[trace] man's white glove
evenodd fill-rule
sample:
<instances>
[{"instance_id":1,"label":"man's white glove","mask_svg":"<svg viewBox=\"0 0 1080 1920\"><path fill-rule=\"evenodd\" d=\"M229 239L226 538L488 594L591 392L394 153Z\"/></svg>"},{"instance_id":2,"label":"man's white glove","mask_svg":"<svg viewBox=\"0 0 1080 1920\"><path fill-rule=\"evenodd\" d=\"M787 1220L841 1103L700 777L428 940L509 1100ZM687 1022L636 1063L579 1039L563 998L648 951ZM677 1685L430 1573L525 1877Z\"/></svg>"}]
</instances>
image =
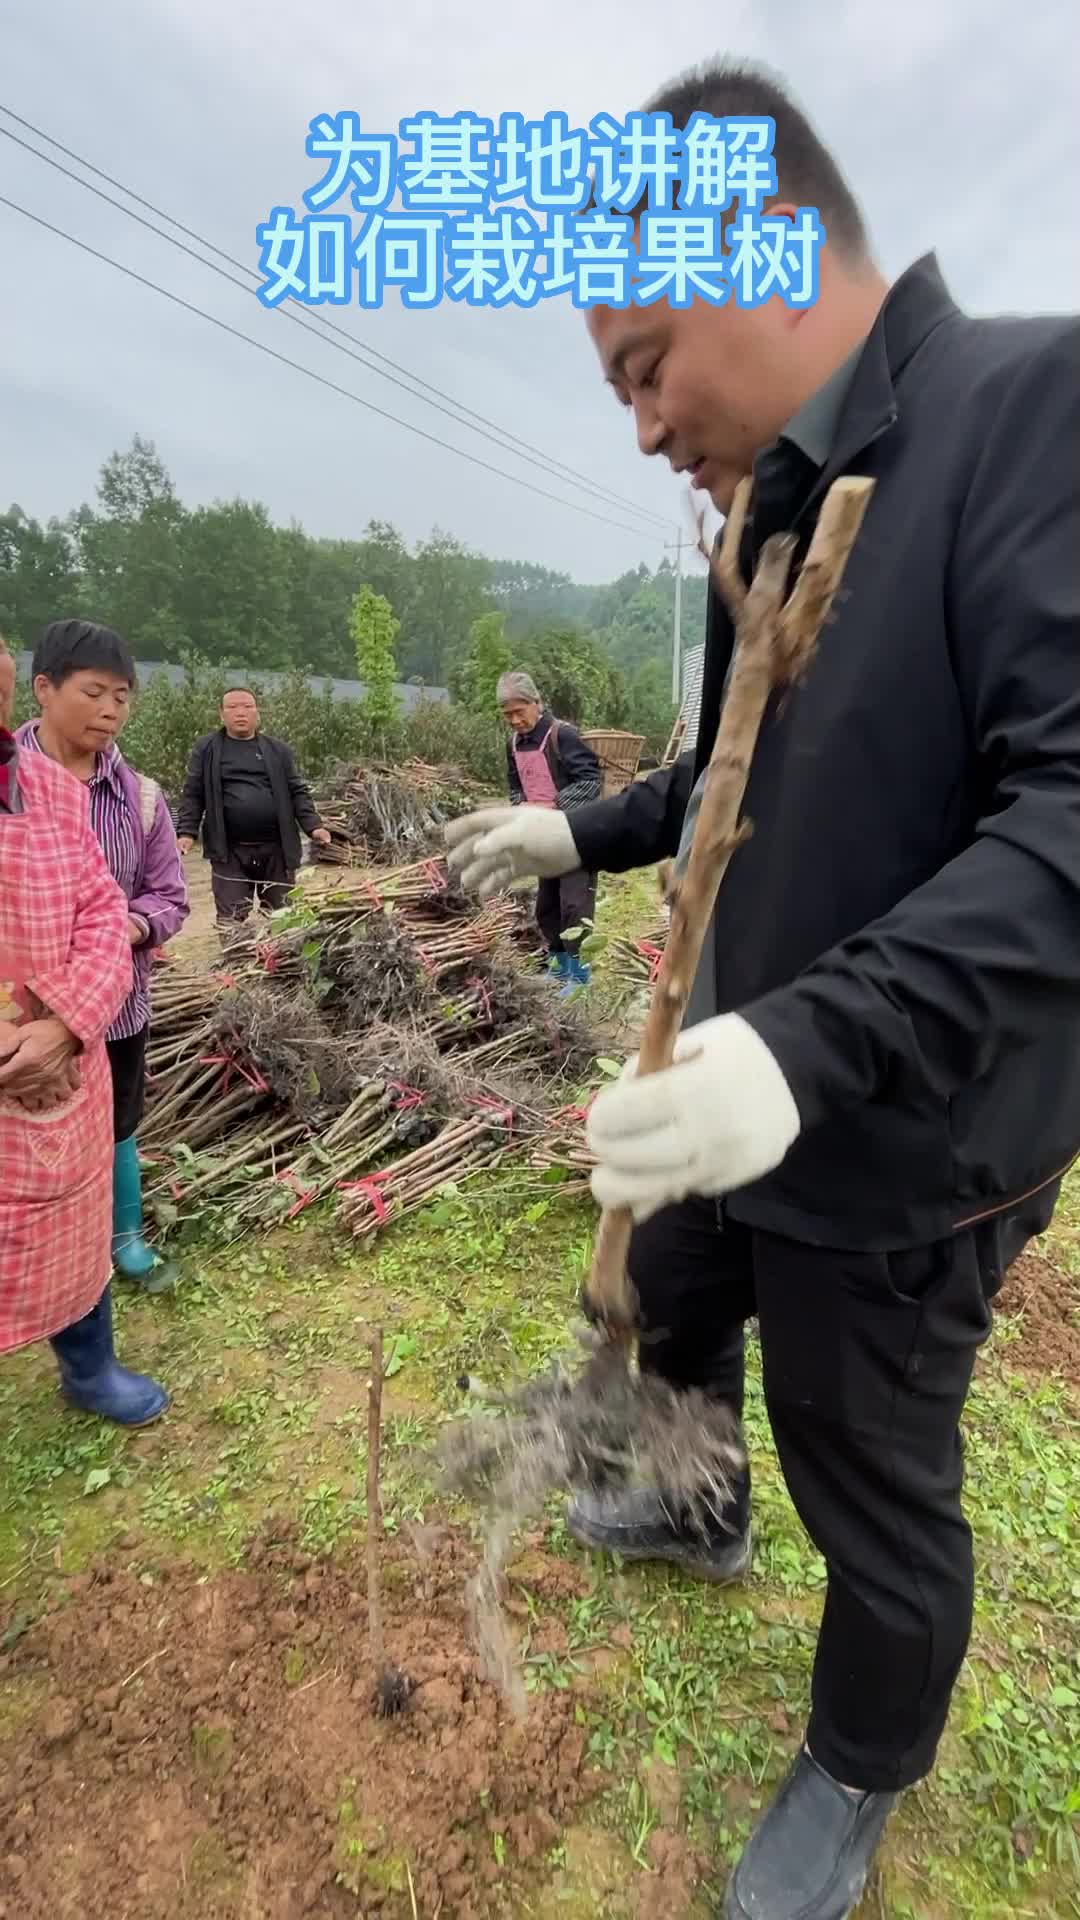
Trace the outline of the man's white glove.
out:
<instances>
[{"instance_id":1,"label":"man's white glove","mask_svg":"<svg viewBox=\"0 0 1080 1920\"><path fill-rule=\"evenodd\" d=\"M448 824L445 830L449 868L460 873L462 887L485 899L509 885L515 878L559 878L580 868L580 858L566 815L554 809L524 805L485 809Z\"/></svg>"},{"instance_id":2,"label":"man's white glove","mask_svg":"<svg viewBox=\"0 0 1080 1920\"><path fill-rule=\"evenodd\" d=\"M755 1030L738 1014L724 1014L687 1031L676 1042L674 1066L654 1075L637 1078L637 1058L630 1059L619 1082L596 1097L587 1122L587 1143L598 1162L591 1181L593 1196L603 1208L629 1206L637 1223L691 1194L719 1196L754 1182L780 1165L802 1129L792 1092L774 1056Z\"/></svg>"}]
</instances>

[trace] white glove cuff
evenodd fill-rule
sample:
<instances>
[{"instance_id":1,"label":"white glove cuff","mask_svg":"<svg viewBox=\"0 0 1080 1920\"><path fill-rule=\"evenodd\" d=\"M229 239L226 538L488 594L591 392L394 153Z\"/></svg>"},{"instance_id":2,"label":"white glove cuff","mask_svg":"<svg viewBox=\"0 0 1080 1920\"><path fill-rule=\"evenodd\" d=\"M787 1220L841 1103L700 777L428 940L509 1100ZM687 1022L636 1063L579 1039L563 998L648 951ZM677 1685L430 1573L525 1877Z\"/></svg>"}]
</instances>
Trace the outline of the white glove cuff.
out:
<instances>
[{"instance_id":1,"label":"white glove cuff","mask_svg":"<svg viewBox=\"0 0 1080 1920\"><path fill-rule=\"evenodd\" d=\"M725 1070L731 1082L743 1089L751 1110L747 1116L763 1141L771 1142L771 1150L775 1155L774 1165L778 1165L798 1138L802 1129L801 1118L789 1085L775 1056L756 1030L740 1015L733 1013L723 1017L727 1028L725 1039ZM677 1043L676 1059L693 1050L694 1029L690 1029Z\"/></svg>"}]
</instances>

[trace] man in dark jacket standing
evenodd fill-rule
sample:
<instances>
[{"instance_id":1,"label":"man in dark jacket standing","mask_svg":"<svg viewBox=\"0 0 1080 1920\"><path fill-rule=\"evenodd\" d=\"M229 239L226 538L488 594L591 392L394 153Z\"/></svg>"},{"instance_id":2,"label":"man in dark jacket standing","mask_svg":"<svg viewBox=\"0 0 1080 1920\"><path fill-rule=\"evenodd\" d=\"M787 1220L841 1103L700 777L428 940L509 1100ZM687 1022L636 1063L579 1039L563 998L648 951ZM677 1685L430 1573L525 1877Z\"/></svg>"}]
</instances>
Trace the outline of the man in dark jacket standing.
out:
<instances>
[{"instance_id":1,"label":"man in dark jacket standing","mask_svg":"<svg viewBox=\"0 0 1080 1920\"><path fill-rule=\"evenodd\" d=\"M246 920L256 899L271 912L283 905L302 860L300 828L316 843L327 844L331 834L321 823L306 782L301 778L287 743L260 732L258 705L248 689L228 689L222 701L220 729L198 741L192 751L178 814L179 844L184 855L191 850L201 826L204 855L211 863L213 893L219 926Z\"/></svg>"},{"instance_id":2,"label":"man in dark jacket standing","mask_svg":"<svg viewBox=\"0 0 1080 1920\"><path fill-rule=\"evenodd\" d=\"M638 1222L629 1261L647 1331L641 1364L742 1406L743 1322L758 1316L766 1401L788 1490L829 1571L806 1744L730 1879L729 1920L841 1920L854 1908L895 1795L931 1769L969 1636L973 1593L972 1540L962 1511L960 1415L1003 1271L1052 1214L1061 1178L1080 1147L1080 329L1076 318L972 319L955 306L930 255L889 286L874 266L858 207L831 157L781 87L750 69L718 66L687 76L650 104L684 128L693 112L774 119L778 215L816 207L826 230L815 305L593 308L587 322L607 380L634 417L641 450L664 456L727 512L742 474L754 474L744 575L773 531L794 530L799 564L827 487L841 474L872 476L876 486L838 606L804 686L770 706L752 765L745 809L754 834L736 853L718 901L675 1066L644 1081L629 1073L594 1102L589 1129L601 1205L629 1204ZM483 894L519 875L685 862L731 657L733 634L721 599L711 593L697 754L572 817L520 808L454 824L454 860ZM576 1502L570 1522L578 1538L634 1556L672 1559L718 1581L738 1576L750 1562L750 1479L703 1546L661 1487Z\"/></svg>"}]
</instances>

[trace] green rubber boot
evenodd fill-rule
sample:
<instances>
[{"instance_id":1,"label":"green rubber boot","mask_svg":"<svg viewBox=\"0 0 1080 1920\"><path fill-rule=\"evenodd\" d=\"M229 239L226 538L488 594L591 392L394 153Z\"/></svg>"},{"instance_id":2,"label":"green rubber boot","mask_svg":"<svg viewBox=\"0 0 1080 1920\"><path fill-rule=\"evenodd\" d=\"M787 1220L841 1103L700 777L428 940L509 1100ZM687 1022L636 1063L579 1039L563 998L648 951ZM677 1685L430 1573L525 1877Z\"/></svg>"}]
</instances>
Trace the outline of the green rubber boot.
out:
<instances>
[{"instance_id":1,"label":"green rubber boot","mask_svg":"<svg viewBox=\"0 0 1080 1920\"><path fill-rule=\"evenodd\" d=\"M141 1177L135 1135L114 1146L112 1254L114 1269L121 1277L135 1282L150 1292L166 1291L175 1284L175 1273L170 1263L163 1262L143 1237L143 1218Z\"/></svg>"}]
</instances>

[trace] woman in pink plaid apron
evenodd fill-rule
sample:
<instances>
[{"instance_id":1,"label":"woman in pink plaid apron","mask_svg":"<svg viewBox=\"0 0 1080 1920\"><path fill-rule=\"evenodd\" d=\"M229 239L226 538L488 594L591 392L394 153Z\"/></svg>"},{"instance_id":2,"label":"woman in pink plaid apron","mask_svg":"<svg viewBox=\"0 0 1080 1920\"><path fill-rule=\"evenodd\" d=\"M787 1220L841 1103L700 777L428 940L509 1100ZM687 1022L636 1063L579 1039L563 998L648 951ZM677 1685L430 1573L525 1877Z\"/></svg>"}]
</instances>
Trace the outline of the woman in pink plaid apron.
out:
<instances>
[{"instance_id":1,"label":"woman in pink plaid apron","mask_svg":"<svg viewBox=\"0 0 1080 1920\"><path fill-rule=\"evenodd\" d=\"M507 771L511 803L556 810L568 815L601 797L602 781L599 760L573 724L555 718L547 708L532 677L524 671L503 673L497 685L497 699L510 735L507 750ZM551 970L563 981L562 996L576 993L589 984L590 971L580 953L582 924L595 917L596 875L577 870L559 878L539 881L536 900L536 922L549 951Z\"/></svg>"},{"instance_id":2,"label":"woman in pink plaid apron","mask_svg":"<svg viewBox=\"0 0 1080 1920\"><path fill-rule=\"evenodd\" d=\"M0 642L0 1353L49 1338L58 1359L62 1390L73 1405L134 1427L163 1413L169 1397L157 1383L120 1367L114 1354L110 1295L112 1202L112 1098L103 1035L131 989L132 967L126 902L91 831L86 790L43 755L20 755L8 730L15 665Z\"/></svg>"}]
</instances>

